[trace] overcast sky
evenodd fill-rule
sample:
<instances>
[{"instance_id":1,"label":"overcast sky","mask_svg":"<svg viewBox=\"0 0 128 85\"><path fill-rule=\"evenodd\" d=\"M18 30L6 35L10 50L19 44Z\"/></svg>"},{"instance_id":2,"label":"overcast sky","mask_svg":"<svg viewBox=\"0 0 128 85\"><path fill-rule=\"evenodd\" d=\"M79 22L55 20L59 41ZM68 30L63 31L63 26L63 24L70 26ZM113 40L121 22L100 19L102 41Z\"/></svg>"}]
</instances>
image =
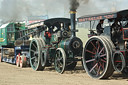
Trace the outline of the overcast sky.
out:
<instances>
[{"instance_id":1,"label":"overcast sky","mask_svg":"<svg viewBox=\"0 0 128 85\"><path fill-rule=\"evenodd\" d=\"M0 0L0 18L1 18L6 21L21 20L25 19L26 16L39 16L48 14L50 18L51 17L69 17L69 9L70 5L69 4L69 0ZM80 2L80 5L77 10L77 17L84 15L93 14L101 13L106 12L115 11L126 9L128 9L128 4L127 6L128 0L89 0L89 2L85 4L86 3L80 1L85 1L83 0L79 0Z\"/></svg>"}]
</instances>

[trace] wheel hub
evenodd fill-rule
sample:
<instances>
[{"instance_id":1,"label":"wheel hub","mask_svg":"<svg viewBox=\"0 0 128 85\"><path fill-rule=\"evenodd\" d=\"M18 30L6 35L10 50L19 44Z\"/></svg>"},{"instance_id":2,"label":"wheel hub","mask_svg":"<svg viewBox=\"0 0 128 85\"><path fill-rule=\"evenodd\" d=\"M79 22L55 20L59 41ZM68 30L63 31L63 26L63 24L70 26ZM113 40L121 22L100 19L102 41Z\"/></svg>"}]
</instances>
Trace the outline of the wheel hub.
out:
<instances>
[{"instance_id":1,"label":"wheel hub","mask_svg":"<svg viewBox=\"0 0 128 85\"><path fill-rule=\"evenodd\" d=\"M95 59L98 63L100 61L100 57L99 53L96 53L95 58Z\"/></svg>"},{"instance_id":2,"label":"wheel hub","mask_svg":"<svg viewBox=\"0 0 128 85\"><path fill-rule=\"evenodd\" d=\"M34 52L34 56L38 57L36 56L38 56L38 52Z\"/></svg>"}]
</instances>

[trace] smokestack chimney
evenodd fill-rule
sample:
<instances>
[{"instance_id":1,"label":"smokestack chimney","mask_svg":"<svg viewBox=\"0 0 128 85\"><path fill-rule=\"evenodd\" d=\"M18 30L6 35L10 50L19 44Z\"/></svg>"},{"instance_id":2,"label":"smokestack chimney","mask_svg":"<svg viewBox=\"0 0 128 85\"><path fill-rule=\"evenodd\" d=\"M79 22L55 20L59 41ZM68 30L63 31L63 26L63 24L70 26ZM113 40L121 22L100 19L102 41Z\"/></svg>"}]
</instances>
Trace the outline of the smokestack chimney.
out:
<instances>
[{"instance_id":1,"label":"smokestack chimney","mask_svg":"<svg viewBox=\"0 0 128 85\"><path fill-rule=\"evenodd\" d=\"M71 21L71 25L72 37L75 37L76 35L75 31L76 33L76 26L75 22L76 24L75 18L76 20L76 10L70 10L70 15Z\"/></svg>"}]
</instances>

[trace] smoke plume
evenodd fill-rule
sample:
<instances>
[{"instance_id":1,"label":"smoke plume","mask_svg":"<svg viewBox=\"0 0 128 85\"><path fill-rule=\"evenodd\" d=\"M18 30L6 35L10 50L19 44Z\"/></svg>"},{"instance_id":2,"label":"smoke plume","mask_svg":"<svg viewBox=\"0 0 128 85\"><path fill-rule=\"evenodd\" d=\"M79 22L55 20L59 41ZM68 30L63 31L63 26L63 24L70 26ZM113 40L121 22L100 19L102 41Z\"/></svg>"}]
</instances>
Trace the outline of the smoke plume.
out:
<instances>
[{"instance_id":1,"label":"smoke plume","mask_svg":"<svg viewBox=\"0 0 128 85\"><path fill-rule=\"evenodd\" d=\"M88 0L70 0L70 10L73 10L74 11L79 7L80 3L80 2L84 2L84 4L88 3L90 1Z\"/></svg>"},{"instance_id":2,"label":"smoke plume","mask_svg":"<svg viewBox=\"0 0 128 85\"><path fill-rule=\"evenodd\" d=\"M79 7L79 3L78 0L70 0L70 10L76 11L75 10Z\"/></svg>"}]
</instances>

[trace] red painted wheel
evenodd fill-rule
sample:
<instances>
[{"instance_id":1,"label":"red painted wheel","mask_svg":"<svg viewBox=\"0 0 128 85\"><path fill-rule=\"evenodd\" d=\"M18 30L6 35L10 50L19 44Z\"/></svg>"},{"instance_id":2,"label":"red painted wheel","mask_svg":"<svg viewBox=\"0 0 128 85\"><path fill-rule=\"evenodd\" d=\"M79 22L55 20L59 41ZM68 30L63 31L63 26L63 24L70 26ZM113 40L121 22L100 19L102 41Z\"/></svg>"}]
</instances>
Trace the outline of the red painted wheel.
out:
<instances>
[{"instance_id":1,"label":"red painted wheel","mask_svg":"<svg viewBox=\"0 0 128 85\"><path fill-rule=\"evenodd\" d=\"M16 57L16 66L19 67L20 66L20 62L19 57L20 59L20 55L19 53Z\"/></svg>"},{"instance_id":2,"label":"red painted wheel","mask_svg":"<svg viewBox=\"0 0 128 85\"><path fill-rule=\"evenodd\" d=\"M21 55L20 58L20 67L23 68L22 57Z\"/></svg>"},{"instance_id":3,"label":"red painted wheel","mask_svg":"<svg viewBox=\"0 0 128 85\"><path fill-rule=\"evenodd\" d=\"M104 79L102 78L107 78L112 75L113 72L113 68L112 63L110 59L111 59L111 53L109 49L110 49L107 42L103 39L102 38L97 36L94 36L90 38L87 42L83 51L83 64L86 71L89 75L90 76L93 78Z\"/></svg>"},{"instance_id":4,"label":"red painted wheel","mask_svg":"<svg viewBox=\"0 0 128 85\"><path fill-rule=\"evenodd\" d=\"M27 61L26 62L26 57L24 56L20 56L20 66L21 68L26 67Z\"/></svg>"},{"instance_id":5,"label":"red painted wheel","mask_svg":"<svg viewBox=\"0 0 128 85\"><path fill-rule=\"evenodd\" d=\"M126 67L126 65L125 61L126 63L124 55L119 51L116 51L113 55L112 63L113 63L114 70L118 72L122 72L125 67Z\"/></svg>"}]
</instances>

